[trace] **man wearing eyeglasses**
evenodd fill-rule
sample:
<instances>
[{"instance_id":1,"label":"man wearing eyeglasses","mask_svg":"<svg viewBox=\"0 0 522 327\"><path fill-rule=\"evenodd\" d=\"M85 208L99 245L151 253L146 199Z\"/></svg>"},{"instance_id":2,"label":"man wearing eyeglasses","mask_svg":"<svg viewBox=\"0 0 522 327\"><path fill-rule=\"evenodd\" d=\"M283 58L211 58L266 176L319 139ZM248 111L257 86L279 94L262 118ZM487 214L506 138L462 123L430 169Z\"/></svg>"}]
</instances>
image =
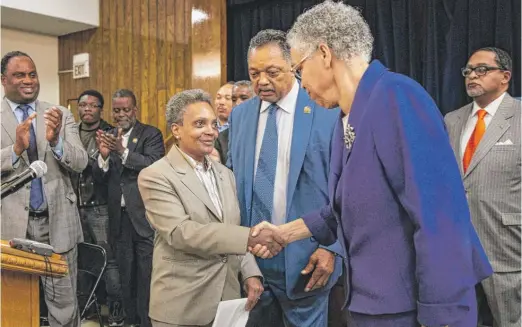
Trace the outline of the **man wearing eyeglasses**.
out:
<instances>
[{"instance_id":1,"label":"man wearing eyeglasses","mask_svg":"<svg viewBox=\"0 0 522 327\"><path fill-rule=\"evenodd\" d=\"M494 270L494 274L480 283L493 317L493 326L512 327L521 326L521 156L521 102L513 98L507 93L512 72L512 62L510 57L504 50L488 47L475 51L462 71L464 77L467 94L473 99L472 103L446 115L445 120L454 151L460 167L471 213L472 221Z\"/></svg>"},{"instance_id":2,"label":"man wearing eyeglasses","mask_svg":"<svg viewBox=\"0 0 522 327\"><path fill-rule=\"evenodd\" d=\"M242 103L232 111L229 130L229 147L227 165L234 171L241 214L241 225L250 227L266 220L278 225L294 220L310 212L315 211L328 204L328 178L330 155L330 143L339 110L328 111L312 101L305 90L301 88L292 68L289 48L284 31L263 30L251 39L248 54L248 65L250 78L256 96ZM305 326L326 327L329 295L341 272L341 258L334 255L342 252L338 243L330 247L320 247L314 238L291 244L273 259L257 260L264 277L265 291L250 315L247 327L298 327Z\"/></svg>"},{"instance_id":3,"label":"man wearing eyeglasses","mask_svg":"<svg viewBox=\"0 0 522 327\"><path fill-rule=\"evenodd\" d=\"M79 129L79 135L83 145L88 154L89 163L82 173L71 174L71 179L78 198L78 204L85 242L97 244L103 247L107 254L107 264L105 274L105 285L109 310L108 326L123 326L124 319L119 271L114 252L108 241L108 226L109 222L107 202L107 185L93 178L92 166L96 164L99 151L96 142L96 134L98 130L106 132L114 127L101 118L103 112L104 100L103 96L96 90L86 90L78 97L78 112L80 120ZM80 279L78 288L86 293L90 285L84 283L89 283L91 279L85 280ZM81 307L86 303L80 303Z\"/></svg>"}]
</instances>

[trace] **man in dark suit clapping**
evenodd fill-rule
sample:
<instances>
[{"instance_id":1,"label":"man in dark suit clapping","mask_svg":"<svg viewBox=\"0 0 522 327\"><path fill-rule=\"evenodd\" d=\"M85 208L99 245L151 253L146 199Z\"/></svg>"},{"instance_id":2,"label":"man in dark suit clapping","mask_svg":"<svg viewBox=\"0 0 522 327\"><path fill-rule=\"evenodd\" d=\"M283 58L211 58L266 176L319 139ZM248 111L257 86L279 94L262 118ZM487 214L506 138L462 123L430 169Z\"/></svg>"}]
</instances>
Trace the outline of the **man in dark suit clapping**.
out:
<instances>
[{"instance_id":1,"label":"man in dark suit clapping","mask_svg":"<svg viewBox=\"0 0 522 327\"><path fill-rule=\"evenodd\" d=\"M93 170L96 177L107 182L108 186L109 228L109 238L115 247L123 288L123 302L126 314L126 324L138 324L142 327L148 327L152 325L148 316L154 231L146 219L144 207L137 185L137 178L140 171L164 156L165 152L162 134L157 128L139 122L136 117L138 111L136 98L132 90L122 89L115 92L112 99L112 107L113 119L118 128L108 132L99 131L97 135L97 141L100 153L97 161L94 165Z\"/></svg>"}]
</instances>

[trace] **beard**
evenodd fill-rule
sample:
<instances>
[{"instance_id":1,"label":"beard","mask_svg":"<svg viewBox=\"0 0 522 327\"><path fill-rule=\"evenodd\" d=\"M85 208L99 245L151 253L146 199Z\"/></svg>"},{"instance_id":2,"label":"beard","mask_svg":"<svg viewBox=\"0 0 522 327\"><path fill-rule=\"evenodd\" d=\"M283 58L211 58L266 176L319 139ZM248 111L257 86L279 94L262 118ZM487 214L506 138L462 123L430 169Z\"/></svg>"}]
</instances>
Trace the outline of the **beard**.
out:
<instances>
[{"instance_id":1,"label":"beard","mask_svg":"<svg viewBox=\"0 0 522 327\"><path fill-rule=\"evenodd\" d=\"M474 98L484 95L486 93L484 89L480 86L475 86L475 87L471 89L467 88L466 87L466 91L469 97Z\"/></svg>"}]
</instances>

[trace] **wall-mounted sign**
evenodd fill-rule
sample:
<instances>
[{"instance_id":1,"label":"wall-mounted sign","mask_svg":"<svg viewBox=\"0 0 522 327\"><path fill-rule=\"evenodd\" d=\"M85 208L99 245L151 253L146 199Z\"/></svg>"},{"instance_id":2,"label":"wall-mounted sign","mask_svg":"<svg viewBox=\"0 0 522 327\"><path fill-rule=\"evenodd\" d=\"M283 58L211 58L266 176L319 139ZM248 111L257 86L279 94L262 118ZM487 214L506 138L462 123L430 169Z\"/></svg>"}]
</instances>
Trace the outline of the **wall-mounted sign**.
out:
<instances>
[{"instance_id":1,"label":"wall-mounted sign","mask_svg":"<svg viewBox=\"0 0 522 327\"><path fill-rule=\"evenodd\" d=\"M87 53L83 53L81 54L73 55L73 79L77 79L90 77L89 76L89 54Z\"/></svg>"}]
</instances>

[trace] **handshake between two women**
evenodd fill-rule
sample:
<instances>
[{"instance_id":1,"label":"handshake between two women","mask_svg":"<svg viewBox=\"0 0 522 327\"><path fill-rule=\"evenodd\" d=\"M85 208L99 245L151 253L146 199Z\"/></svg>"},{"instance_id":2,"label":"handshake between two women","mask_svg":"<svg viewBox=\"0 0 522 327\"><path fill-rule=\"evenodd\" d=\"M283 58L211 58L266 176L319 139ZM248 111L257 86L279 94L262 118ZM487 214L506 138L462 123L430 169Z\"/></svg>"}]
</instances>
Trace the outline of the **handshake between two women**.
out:
<instances>
[{"instance_id":1,"label":"handshake between two women","mask_svg":"<svg viewBox=\"0 0 522 327\"><path fill-rule=\"evenodd\" d=\"M283 225L277 226L265 221L251 228L250 235L248 241L248 251L258 257L265 259L271 258L277 255L284 247L290 243L303 238L311 236L310 232L302 219L298 219Z\"/></svg>"}]
</instances>

